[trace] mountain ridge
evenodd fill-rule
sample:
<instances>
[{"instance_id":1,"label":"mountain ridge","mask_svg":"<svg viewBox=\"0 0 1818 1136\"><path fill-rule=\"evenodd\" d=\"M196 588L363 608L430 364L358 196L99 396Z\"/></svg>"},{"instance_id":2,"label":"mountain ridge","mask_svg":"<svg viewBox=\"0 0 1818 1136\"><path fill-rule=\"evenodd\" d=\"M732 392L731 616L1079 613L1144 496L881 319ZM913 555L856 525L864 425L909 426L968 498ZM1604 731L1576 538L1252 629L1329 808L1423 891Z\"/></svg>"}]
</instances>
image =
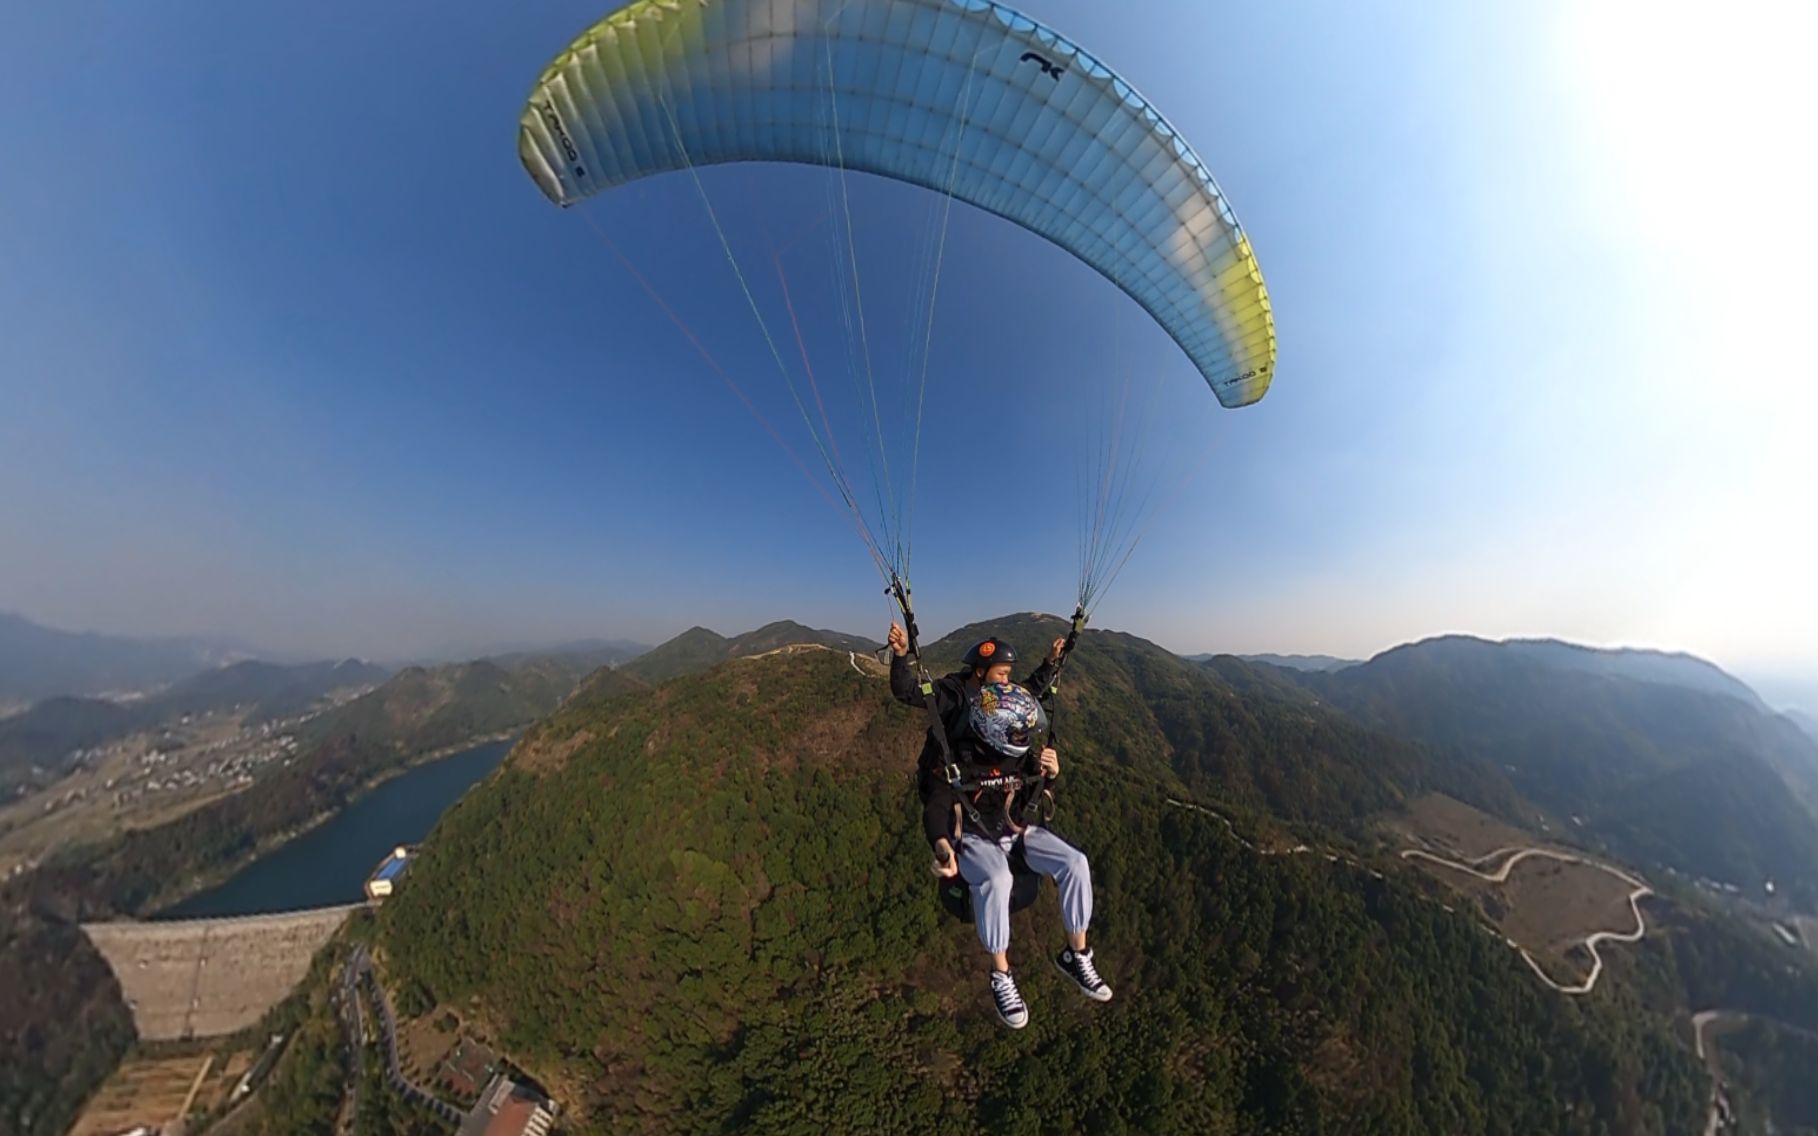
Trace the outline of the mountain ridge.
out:
<instances>
[{"instance_id":1,"label":"mountain ridge","mask_svg":"<svg viewBox=\"0 0 1818 1136\"><path fill-rule=\"evenodd\" d=\"M243 852L256 824L317 806L299 793L337 793L405 747L477 720L456 704L525 710L495 696L502 682L528 694L541 714L500 769L443 816L401 893L379 912L389 982L485 1024L487 1042L554 1088L578 1123L638 1130L796 1131L834 1116L864 1130L1413 1132L1505 1130L1608 1134L1696 1131L1709 1100L1701 1072L1675 1031L1684 1003L1799 1007L1798 1018L1818 1024L1818 991L1763 943L1720 934L1662 898L1648 901L1649 936L1613 953L1597 998L1574 1002L1539 985L1514 952L1382 845L1380 815L1436 788L1506 818L1534 816L1502 771L1480 757L1384 732L1314 688L1332 679L1221 655L1197 666L1133 634L1091 628L1058 684L1056 719L1064 762L1056 827L1090 854L1100 900L1092 937L1118 999L1089 1008L1037 963L1061 938L1050 884L1032 912L1015 917L1012 950L1036 1021L1009 1043L985 1010L977 939L934 905L911 783L925 720L889 697L878 668L840 649L755 651L654 683L614 666L578 677L574 658L537 663L523 676L487 660L439 672L408 670L359 701L320 744L321 765L295 770L224 811L136 835L94 859L32 875L33 959L8 985L25 991L62 948L52 933L83 910L144 911L179 861ZM1031 612L965 626L925 646L937 672L987 632L1015 642L1026 674L1067 620ZM118 993L94 992L80 1011L103 1030L119 1017ZM1595 683L1671 697L1681 688L1591 675ZM1700 705L1753 714L1740 700L1693 691ZM1517 657L1517 665L1585 682L1586 674ZM1746 957L1745 985L1724 968Z\"/></svg>"},{"instance_id":2,"label":"mountain ridge","mask_svg":"<svg viewBox=\"0 0 1818 1136\"><path fill-rule=\"evenodd\" d=\"M251 657L257 653L242 645L196 637L170 638L145 638L67 631L42 625L17 614L0 612L0 702L29 702L57 696L90 696L111 693L137 693L159 688L209 668Z\"/></svg>"},{"instance_id":3,"label":"mountain ridge","mask_svg":"<svg viewBox=\"0 0 1818 1136\"><path fill-rule=\"evenodd\" d=\"M694 626L621 666L621 670L645 682L656 683L705 670L728 659L757 654L794 644L811 643L838 649L869 653L879 650L881 643L841 632L811 628L791 620L779 620L729 638L702 626Z\"/></svg>"},{"instance_id":4,"label":"mountain ridge","mask_svg":"<svg viewBox=\"0 0 1818 1136\"><path fill-rule=\"evenodd\" d=\"M1279 654L1266 653L1236 656L1247 662L1259 662L1291 669L1313 671L1326 671L1356 665L1360 660L1317 654ZM1218 653L1206 653L1188 657L1197 662L1205 662L1217 657Z\"/></svg>"}]
</instances>

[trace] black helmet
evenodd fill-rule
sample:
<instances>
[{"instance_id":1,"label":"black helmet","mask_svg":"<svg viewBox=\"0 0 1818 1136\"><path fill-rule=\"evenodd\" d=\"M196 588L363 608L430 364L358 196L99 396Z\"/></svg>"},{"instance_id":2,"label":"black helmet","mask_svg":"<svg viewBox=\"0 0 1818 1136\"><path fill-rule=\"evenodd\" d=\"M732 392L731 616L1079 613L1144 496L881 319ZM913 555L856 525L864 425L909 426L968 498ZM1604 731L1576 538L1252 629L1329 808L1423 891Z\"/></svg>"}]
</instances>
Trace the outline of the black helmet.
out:
<instances>
[{"instance_id":1,"label":"black helmet","mask_svg":"<svg viewBox=\"0 0 1818 1136\"><path fill-rule=\"evenodd\" d=\"M998 665L1015 664L1016 654L1013 647L1008 643L995 637L991 637L977 644L969 650L964 658L964 665L969 668L987 668Z\"/></svg>"}]
</instances>

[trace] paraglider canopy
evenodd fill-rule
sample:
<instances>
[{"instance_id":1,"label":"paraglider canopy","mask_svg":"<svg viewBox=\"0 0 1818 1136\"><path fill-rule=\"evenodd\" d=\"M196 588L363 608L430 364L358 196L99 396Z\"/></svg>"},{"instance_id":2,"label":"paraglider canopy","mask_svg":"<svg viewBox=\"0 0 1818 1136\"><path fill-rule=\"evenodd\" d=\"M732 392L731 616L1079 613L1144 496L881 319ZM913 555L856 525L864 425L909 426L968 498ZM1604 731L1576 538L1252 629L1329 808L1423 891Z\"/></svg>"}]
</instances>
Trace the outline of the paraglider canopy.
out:
<instances>
[{"instance_id":1,"label":"paraglider canopy","mask_svg":"<svg viewBox=\"0 0 1818 1136\"><path fill-rule=\"evenodd\" d=\"M541 74L520 122L519 157L544 194L562 206L654 173L741 161L798 162L863 171L939 190L1046 237L1112 281L1146 310L1191 359L1224 407L1241 407L1264 397L1273 376L1277 348L1268 294L1247 238L1198 154L1132 86L1084 50L1032 19L989 0L636 0L585 31Z\"/></svg>"}]
</instances>

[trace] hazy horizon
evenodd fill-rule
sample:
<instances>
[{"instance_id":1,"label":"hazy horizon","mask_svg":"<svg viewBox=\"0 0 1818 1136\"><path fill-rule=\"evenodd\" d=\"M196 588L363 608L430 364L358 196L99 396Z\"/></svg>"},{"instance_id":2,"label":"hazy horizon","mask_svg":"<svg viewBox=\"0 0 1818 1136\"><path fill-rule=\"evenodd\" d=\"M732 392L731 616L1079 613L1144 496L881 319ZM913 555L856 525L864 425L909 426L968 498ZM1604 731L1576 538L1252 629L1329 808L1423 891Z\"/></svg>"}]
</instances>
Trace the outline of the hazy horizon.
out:
<instances>
[{"instance_id":1,"label":"hazy horizon","mask_svg":"<svg viewBox=\"0 0 1818 1136\"><path fill-rule=\"evenodd\" d=\"M784 614L745 624L716 626L698 621L686 621L654 636L624 635L608 629L543 635L507 635L494 639L444 640L413 650L375 653L275 649L239 636L184 633L138 635L87 627L53 627L60 631L138 638L196 639L229 643L257 658L293 662L330 660L353 657L391 665L429 661L462 661L496 655L553 649L578 643L604 641L636 642L653 648L697 625L729 638L784 619L827 630L865 636L882 641L883 629L816 624ZM1373 649L1351 653L1333 650L1294 650L1180 646L1130 628L1093 623L1094 629L1132 633L1185 657L1205 654L1303 656L1327 656L1363 662L1397 647L1437 637L1460 635L1500 642L1521 639L1552 639L1605 650L1637 649L1686 654L1708 661L1747 684L1775 709L1799 709L1818 716L1818 670L1764 668L1674 648L1627 643L1590 643L1552 635L1489 636L1466 630L1441 631L1385 643ZM1000 612L953 624L920 622L925 641L933 642L962 626L1018 613ZM31 618L18 612L0 610L0 614ZM1058 618L1066 618L1062 613L1048 612ZM42 626L52 626L38 620L29 620Z\"/></svg>"},{"instance_id":2,"label":"hazy horizon","mask_svg":"<svg viewBox=\"0 0 1818 1136\"><path fill-rule=\"evenodd\" d=\"M1257 407L1221 413L1178 348L1109 283L1030 234L970 208L955 208L939 293L914 522L916 606L927 636L1011 611L1072 609L1075 452L1089 445L1109 374L1153 382L1141 453L1172 496L1093 620L1181 652L1369 655L1446 633L1684 651L1778 687L1818 690L1818 530L1809 521L1818 473L1818 389L1805 379L1817 236L1800 107L1818 102L1802 53L1818 13L1756 4L1706 14L1559 2L1505 9L1354 10L1311 3L1210 11L1187 0L1157 0L1147 20L1086 0L1027 0L1023 8L1091 48L1152 99L1203 155L1248 231L1272 294L1282 354L1273 390ZM0 241L16 268L0 278L0 607L64 630L229 638L294 656L406 659L468 645L623 637L655 644L696 623L731 634L782 618L879 638L892 611L858 541L590 230L607 233L735 372L758 377L770 361L686 176L649 179L564 213L525 179L512 143L525 92L546 61L611 3L364 13L357 36L329 9L125 10L79 1L23 11L0 47L0 90L41 111L0 121L0 146L31 158L0 169ZM733 241L766 271L775 251L815 347L839 343L837 292L826 280L825 178L800 168L718 167L702 177ZM918 301L932 194L855 176L853 230L868 300L894 335ZM754 399L800 453L810 451L786 398L749 378Z\"/></svg>"}]
</instances>

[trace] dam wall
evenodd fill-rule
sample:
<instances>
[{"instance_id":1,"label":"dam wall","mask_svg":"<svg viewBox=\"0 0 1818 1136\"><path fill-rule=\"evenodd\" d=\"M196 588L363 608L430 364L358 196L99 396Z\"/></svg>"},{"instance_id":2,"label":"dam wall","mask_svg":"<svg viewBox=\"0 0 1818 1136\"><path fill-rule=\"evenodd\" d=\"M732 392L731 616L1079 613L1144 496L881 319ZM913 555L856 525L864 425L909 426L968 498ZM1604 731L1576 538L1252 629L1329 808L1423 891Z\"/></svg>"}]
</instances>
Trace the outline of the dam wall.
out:
<instances>
[{"instance_id":1,"label":"dam wall","mask_svg":"<svg viewBox=\"0 0 1818 1136\"><path fill-rule=\"evenodd\" d=\"M306 975L313 957L361 903L301 911L227 918L162 921L124 921L84 924L82 928L115 972L143 1041L209 1037L232 1033L257 1023L266 1011L289 995Z\"/></svg>"}]
</instances>

